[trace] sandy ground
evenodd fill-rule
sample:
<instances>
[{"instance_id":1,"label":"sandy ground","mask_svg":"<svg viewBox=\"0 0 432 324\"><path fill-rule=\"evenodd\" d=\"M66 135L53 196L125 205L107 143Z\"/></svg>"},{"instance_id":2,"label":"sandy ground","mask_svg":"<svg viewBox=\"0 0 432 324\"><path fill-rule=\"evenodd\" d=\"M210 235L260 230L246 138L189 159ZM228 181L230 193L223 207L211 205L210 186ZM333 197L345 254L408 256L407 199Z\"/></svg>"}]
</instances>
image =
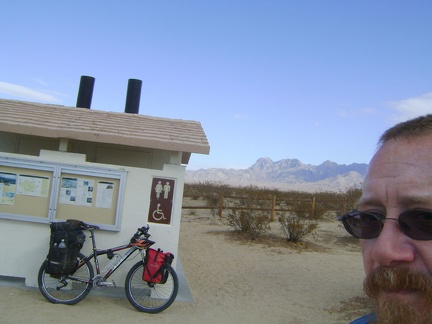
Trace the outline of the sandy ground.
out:
<instances>
[{"instance_id":1,"label":"sandy ground","mask_svg":"<svg viewBox=\"0 0 432 324\"><path fill-rule=\"evenodd\" d=\"M131 323L138 321L153 323L346 323L368 311L361 288L363 277L361 258L357 242L348 236L337 221L321 221L316 236L308 238L307 244L292 245L284 242L278 222L272 224L272 229L268 236L254 241L239 238L230 227L197 211L198 216L185 211L182 220L179 251L183 267L194 302L177 301L164 312L154 315L137 312L129 303L123 293L118 297L101 296L92 292L86 299L74 306L56 305L48 303L36 288L0 286L0 323L72 323L81 322L104 323Z\"/></svg>"}]
</instances>

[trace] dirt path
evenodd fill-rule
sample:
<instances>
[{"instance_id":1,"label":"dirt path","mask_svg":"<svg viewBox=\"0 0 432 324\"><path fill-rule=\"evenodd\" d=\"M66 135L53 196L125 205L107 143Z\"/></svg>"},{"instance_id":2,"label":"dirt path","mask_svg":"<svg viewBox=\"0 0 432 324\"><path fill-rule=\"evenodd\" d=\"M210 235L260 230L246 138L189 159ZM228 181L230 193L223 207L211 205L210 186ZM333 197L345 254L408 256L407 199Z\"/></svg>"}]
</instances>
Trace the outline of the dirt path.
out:
<instances>
[{"instance_id":1,"label":"dirt path","mask_svg":"<svg viewBox=\"0 0 432 324\"><path fill-rule=\"evenodd\" d=\"M182 221L179 253L194 301L190 302L176 302L163 313L152 315L137 312L127 301L125 297L118 298L98 296L92 293L83 301L74 306L55 305L48 303L36 289L20 288L0 286L0 323L74 323L78 322L107 323L129 323L137 321L149 321L153 323L327 323L346 323L367 311L362 309L365 301L361 290L363 275L360 252L356 244L347 235L337 222L321 222L317 235L309 240L314 243L293 248L277 239L259 240L255 242L236 238L230 228L218 222L214 225L208 217L184 215ZM272 233L278 234L278 223L272 224Z\"/></svg>"}]
</instances>

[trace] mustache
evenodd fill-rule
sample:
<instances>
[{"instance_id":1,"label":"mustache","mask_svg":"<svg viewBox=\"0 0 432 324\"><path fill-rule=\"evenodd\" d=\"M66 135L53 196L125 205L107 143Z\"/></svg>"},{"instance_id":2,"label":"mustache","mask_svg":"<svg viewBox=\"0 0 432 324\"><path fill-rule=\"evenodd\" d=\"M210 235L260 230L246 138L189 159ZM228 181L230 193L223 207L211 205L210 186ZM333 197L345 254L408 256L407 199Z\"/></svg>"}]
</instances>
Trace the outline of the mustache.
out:
<instances>
[{"instance_id":1,"label":"mustache","mask_svg":"<svg viewBox=\"0 0 432 324\"><path fill-rule=\"evenodd\" d=\"M365 293L372 298L376 297L381 292L387 292L404 290L419 291L424 293L432 299L432 277L428 275L402 267L379 267L367 275L364 281L363 286Z\"/></svg>"}]
</instances>

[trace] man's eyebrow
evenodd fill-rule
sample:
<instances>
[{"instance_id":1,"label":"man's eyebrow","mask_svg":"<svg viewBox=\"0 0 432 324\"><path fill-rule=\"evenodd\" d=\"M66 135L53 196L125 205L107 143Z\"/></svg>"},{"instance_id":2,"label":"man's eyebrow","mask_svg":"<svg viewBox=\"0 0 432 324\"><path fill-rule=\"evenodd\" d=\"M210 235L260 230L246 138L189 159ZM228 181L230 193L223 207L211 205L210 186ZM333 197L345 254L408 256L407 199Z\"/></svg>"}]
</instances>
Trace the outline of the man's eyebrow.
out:
<instances>
[{"instance_id":1,"label":"man's eyebrow","mask_svg":"<svg viewBox=\"0 0 432 324\"><path fill-rule=\"evenodd\" d=\"M355 208L359 208L359 206L369 206L380 207L384 207L383 203L380 200L373 197L369 197L365 198L366 197L361 197L357 202L355 206L357 207Z\"/></svg>"},{"instance_id":2,"label":"man's eyebrow","mask_svg":"<svg viewBox=\"0 0 432 324\"><path fill-rule=\"evenodd\" d=\"M421 196L415 195L417 196L406 196L402 197L399 200L401 204L402 205L406 207L416 206L421 205L430 205L432 208L432 192L430 193L425 193L425 194Z\"/></svg>"}]
</instances>

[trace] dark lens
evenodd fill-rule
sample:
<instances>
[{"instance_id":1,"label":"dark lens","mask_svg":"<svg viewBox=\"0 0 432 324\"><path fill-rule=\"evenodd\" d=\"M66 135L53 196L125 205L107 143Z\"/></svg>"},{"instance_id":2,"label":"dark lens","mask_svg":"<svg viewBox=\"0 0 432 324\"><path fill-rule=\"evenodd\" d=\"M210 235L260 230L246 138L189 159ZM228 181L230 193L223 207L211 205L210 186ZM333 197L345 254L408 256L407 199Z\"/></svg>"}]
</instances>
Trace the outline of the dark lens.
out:
<instances>
[{"instance_id":1,"label":"dark lens","mask_svg":"<svg viewBox=\"0 0 432 324\"><path fill-rule=\"evenodd\" d=\"M414 239L419 240L432 240L432 211L420 210L415 209L403 212L399 217L399 222L401 230L408 236Z\"/></svg>"},{"instance_id":2,"label":"dark lens","mask_svg":"<svg viewBox=\"0 0 432 324\"><path fill-rule=\"evenodd\" d=\"M380 233L382 228L382 224L381 220L382 216L371 213L361 212L352 213L345 218L344 219L344 224L347 231L355 237L365 239L370 239L378 237Z\"/></svg>"}]
</instances>

